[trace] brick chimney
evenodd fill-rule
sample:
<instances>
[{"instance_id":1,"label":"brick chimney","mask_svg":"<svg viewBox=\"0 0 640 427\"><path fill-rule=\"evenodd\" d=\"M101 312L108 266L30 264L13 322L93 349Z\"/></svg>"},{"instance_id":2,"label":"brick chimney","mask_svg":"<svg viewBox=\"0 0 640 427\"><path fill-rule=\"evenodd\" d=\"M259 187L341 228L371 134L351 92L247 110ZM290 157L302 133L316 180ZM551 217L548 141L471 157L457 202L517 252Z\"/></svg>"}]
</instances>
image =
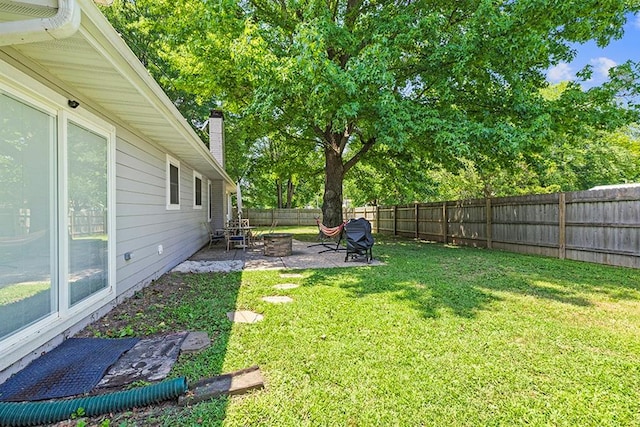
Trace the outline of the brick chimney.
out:
<instances>
[{"instance_id":1,"label":"brick chimney","mask_svg":"<svg viewBox=\"0 0 640 427\"><path fill-rule=\"evenodd\" d=\"M211 110L209 121L209 144L210 151L213 156L222 167L225 168L225 153L224 130L224 123L223 112L219 110Z\"/></svg>"}]
</instances>

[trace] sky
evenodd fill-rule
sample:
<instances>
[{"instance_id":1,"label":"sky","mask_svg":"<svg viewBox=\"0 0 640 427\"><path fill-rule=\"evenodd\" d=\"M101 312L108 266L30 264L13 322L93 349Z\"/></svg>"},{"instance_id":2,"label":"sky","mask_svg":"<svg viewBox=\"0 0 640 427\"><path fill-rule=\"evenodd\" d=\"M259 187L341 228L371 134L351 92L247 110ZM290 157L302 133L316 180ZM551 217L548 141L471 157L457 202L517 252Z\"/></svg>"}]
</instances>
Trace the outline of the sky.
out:
<instances>
[{"instance_id":1,"label":"sky","mask_svg":"<svg viewBox=\"0 0 640 427\"><path fill-rule=\"evenodd\" d=\"M576 43L577 57L570 63L561 63L547 71L547 79L551 84L574 79L576 73L586 65L591 64L593 68L593 74L591 80L582 84L585 89L599 85L608 79L608 70L612 67L623 63L629 60L640 61L640 14L635 15L629 14L624 29L624 35L622 39L613 41L605 48L599 48L593 41L580 45Z\"/></svg>"}]
</instances>

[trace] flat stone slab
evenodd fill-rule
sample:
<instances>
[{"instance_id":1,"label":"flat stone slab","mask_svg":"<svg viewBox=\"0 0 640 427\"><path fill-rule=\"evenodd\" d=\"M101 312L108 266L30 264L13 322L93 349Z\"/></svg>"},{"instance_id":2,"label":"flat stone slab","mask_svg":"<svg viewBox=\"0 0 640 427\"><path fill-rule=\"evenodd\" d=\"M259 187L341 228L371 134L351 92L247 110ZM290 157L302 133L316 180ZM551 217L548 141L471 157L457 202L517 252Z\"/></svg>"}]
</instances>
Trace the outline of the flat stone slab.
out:
<instances>
[{"instance_id":1,"label":"flat stone slab","mask_svg":"<svg viewBox=\"0 0 640 427\"><path fill-rule=\"evenodd\" d=\"M260 314L250 311L242 310L240 311L228 312L227 316L231 322L238 323L255 323L259 321L263 320L264 316Z\"/></svg>"},{"instance_id":2,"label":"flat stone slab","mask_svg":"<svg viewBox=\"0 0 640 427\"><path fill-rule=\"evenodd\" d=\"M278 284L273 287L276 289L283 290L294 289L299 287L301 285L290 283L284 283L282 284Z\"/></svg>"},{"instance_id":3,"label":"flat stone slab","mask_svg":"<svg viewBox=\"0 0 640 427\"><path fill-rule=\"evenodd\" d=\"M267 297L262 297L262 300L266 302L279 304L277 303L289 303L293 302L293 299L287 296L265 296Z\"/></svg>"},{"instance_id":4,"label":"flat stone slab","mask_svg":"<svg viewBox=\"0 0 640 427\"><path fill-rule=\"evenodd\" d=\"M138 381L145 381L150 382L164 379L169 373L179 354L182 344L189 333L185 331L141 340L130 350L123 355L116 363L111 366L97 387L102 388L118 387Z\"/></svg>"},{"instance_id":5,"label":"flat stone slab","mask_svg":"<svg viewBox=\"0 0 640 427\"><path fill-rule=\"evenodd\" d=\"M254 366L242 370L199 381L190 385L189 392L184 395L179 396L178 403L183 406L200 402L214 398L223 395L234 395L247 393L249 391L264 388L264 380L258 366Z\"/></svg>"},{"instance_id":6,"label":"flat stone slab","mask_svg":"<svg viewBox=\"0 0 640 427\"><path fill-rule=\"evenodd\" d=\"M209 337L207 333L202 331L195 331L189 333L183 342L181 348L181 352L193 352L198 351L210 346L211 342Z\"/></svg>"},{"instance_id":7,"label":"flat stone slab","mask_svg":"<svg viewBox=\"0 0 640 427\"><path fill-rule=\"evenodd\" d=\"M297 273L282 273L281 272L280 277L285 278L303 278L304 276L304 275Z\"/></svg>"}]
</instances>

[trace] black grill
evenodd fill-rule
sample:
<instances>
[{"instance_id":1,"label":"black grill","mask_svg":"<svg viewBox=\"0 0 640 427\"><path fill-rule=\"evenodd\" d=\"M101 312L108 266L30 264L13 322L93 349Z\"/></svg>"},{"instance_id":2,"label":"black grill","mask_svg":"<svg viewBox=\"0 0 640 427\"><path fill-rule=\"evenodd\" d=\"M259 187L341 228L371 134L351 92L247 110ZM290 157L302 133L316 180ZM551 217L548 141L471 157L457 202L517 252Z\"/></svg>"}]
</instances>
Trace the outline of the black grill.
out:
<instances>
[{"instance_id":1,"label":"black grill","mask_svg":"<svg viewBox=\"0 0 640 427\"><path fill-rule=\"evenodd\" d=\"M372 248L374 241L372 234L372 230L371 223L362 217L357 219L352 219L345 224L344 231L346 239L346 250L345 263L351 255L352 260L362 255L366 257L367 263L370 263L372 259Z\"/></svg>"}]
</instances>

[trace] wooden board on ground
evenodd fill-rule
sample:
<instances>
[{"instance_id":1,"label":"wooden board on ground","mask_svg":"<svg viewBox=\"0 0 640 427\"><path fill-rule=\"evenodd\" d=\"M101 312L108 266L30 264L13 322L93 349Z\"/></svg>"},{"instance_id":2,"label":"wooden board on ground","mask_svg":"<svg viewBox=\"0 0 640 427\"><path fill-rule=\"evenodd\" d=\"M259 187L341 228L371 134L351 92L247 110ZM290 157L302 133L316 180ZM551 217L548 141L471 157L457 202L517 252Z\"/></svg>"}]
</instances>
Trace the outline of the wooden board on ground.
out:
<instances>
[{"instance_id":1,"label":"wooden board on ground","mask_svg":"<svg viewBox=\"0 0 640 427\"><path fill-rule=\"evenodd\" d=\"M210 378L201 380L189 386L189 391L184 395L179 397L178 404L184 406L200 402L214 398L223 395L233 395L242 394L252 390L264 388L264 380L258 366L252 366L252 367Z\"/></svg>"}]
</instances>

